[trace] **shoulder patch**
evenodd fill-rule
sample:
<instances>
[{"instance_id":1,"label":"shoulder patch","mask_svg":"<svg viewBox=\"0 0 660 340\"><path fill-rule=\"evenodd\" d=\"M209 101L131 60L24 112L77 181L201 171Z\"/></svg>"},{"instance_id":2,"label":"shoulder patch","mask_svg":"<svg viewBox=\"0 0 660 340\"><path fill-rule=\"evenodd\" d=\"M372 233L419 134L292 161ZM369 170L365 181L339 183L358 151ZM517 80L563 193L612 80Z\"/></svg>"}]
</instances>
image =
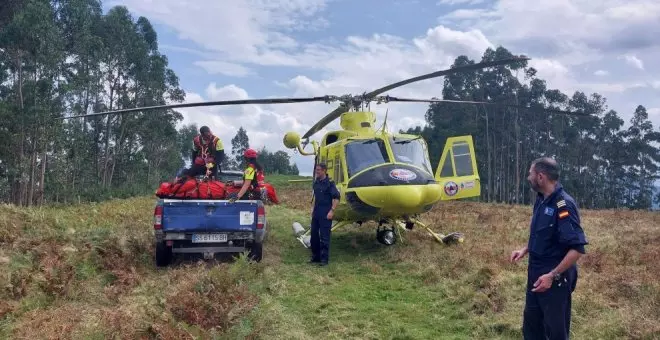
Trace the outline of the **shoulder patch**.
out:
<instances>
[{"instance_id":1,"label":"shoulder patch","mask_svg":"<svg viewBox=\"0 0 660 340\"><path fill-rule=\"evenodd\" d=\"M566 206L566 201L562 199L563 200L558 201L556 205L557 205L558 208L561 208Z\"/></svg>"},{"instance_id":2,"label":"shoulder patch","mask_svg":"<svg viewBox=\"0 0 660 340\"><path fill-rule=\"evenodd\" d=\"M561 211L558 215L559 217L559 219L563 219L569 216L569 212L566 210Z\"/></svg>"}]
</instances>

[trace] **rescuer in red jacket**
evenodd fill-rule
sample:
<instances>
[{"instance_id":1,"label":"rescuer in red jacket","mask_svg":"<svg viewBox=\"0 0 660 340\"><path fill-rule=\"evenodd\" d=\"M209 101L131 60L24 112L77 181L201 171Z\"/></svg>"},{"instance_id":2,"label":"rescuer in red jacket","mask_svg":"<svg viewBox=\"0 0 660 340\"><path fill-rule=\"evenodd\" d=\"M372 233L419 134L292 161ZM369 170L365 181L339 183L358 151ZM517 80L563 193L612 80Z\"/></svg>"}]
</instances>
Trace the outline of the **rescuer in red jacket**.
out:
<instances>
[{"instance_id":1,"label":"rescuer in red jacket","mask_svg":"<svg viewBox=\"0 0 660 340\"><path fill-rule=\"evenodd\" d=\"M210 131L209 127L203 125L200 129L200 135L195 136L193 140L193 147L191 157L192 166L186 173L187 175L192 177L206 174L207 168L209 169L211 178L217 178L218 171L221 171L220 164L225 159L224 149L222 141Z\"/></svg>"}]
</instances>

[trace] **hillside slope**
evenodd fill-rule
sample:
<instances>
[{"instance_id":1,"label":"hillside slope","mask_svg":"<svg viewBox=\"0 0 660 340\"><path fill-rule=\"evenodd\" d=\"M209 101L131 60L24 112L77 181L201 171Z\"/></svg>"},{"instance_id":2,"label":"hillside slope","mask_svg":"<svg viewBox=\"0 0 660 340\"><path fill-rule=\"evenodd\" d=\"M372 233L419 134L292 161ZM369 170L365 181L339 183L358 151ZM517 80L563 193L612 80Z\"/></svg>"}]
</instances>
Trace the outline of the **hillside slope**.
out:
<instances>
[{"instance_id":1,"label":"hillside slope","mask_svg":"<svg viewBox=\"0 0 660 340\"><path fill-rule=\"evenodd\" d=\"M154 199L147 197L62 208L22 209L0 206L0 338L99 338L211 338L310 339L322 334L324 338L406 339L446 338L459 339L490 338L520 339L520 325L524 298L525 264L512 265L507 262L510 251L526 242L530 207L459 202L441 204L422 219L435 224L435 230L465 232L466 243L448 248L432 241L421 229L405 234L405 242L387 248L375 242L375 231L367 225L333 234L330 267L320 269L307 264L309 253L291 235L290 227L293 220L307 224L309 191L281 184L279 192L285 204L267 208L271 228L263 263L251 264L243 260L206 263L184 260L165 270L156 270L152 261L152 216ZM652 338L660 336L660 281L656 280L660 267L660 213L611 211L583 211L584 226L591 245L581 263L580 277L574 300L573 333L576 339Z\"/></svg>"}]
</instances>

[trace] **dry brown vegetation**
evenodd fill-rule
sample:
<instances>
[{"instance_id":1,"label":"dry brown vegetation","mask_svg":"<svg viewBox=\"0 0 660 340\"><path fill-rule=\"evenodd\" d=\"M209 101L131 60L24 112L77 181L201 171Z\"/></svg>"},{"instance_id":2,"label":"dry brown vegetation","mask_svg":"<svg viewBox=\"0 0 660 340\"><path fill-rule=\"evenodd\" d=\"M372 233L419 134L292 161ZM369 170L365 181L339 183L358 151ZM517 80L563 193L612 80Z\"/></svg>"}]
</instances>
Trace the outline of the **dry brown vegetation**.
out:
<instances>
[{"instance_id":1,"label":"dry brown vegetation","mask_svg":"<svg viewBox=\"0 0 660 340\"><path fill-rule=\"evenodd\" d=\"M386 253L389 261L405 264L412 268L411 273L419 274L426 286L450 281L449 299L468 306L477 319L500 328L507 328L512 334L518 334L524 300L525 263L515 265L508 262L511 251L525 245L528 236L531 207L500 204L487 204L461 201L441 202L430 212L423 216L422 220L439 232L461 231L466 235L466 242L459 246L439 250L437 244L430 241L428 234L422 230L404 234L406 246ZM617 210L582 210L581 215L583 227L590 243L586 254L579 262L579 280L574 296L573 333L605 338L628 338L639 339L660 338L660 241L660 212ZM284 200L295 208L309 210L309 191L296 190L283 193ZM370 270L378 270L378 264L367 262ZM358 246L353 238L353 246Z\"/></svg>"},{"instance_id":2,"label":"dry brown vegetation","mask_svg":"<svg viewBox=\"0 0 660 340\"><path fill-rule=\"evenodd\" d=\"M524 299L525 263L514 265L507 262L510 252L527 242L530 207L466 202L444 202L422 218L438 232L461 231L467 236L464 244L447 247L434 243L425 231L416 229L403 235L405 241L389 248L376 244L371 226L333 233L332 262L326 272L306 266L307 252L290 236L290 224L309 212L309 190L279 190L285 206L268 208L271 231L262 264L249 264L243 259L230 263L181 262L165 270L156 270L151 259L153 252L151 228L153 198L142 198L63 208L21 209L1 205L0 209L0 337L22 339L63 339L96 338L173 339L226 337L237 338L314 338L319 334L340 338L375 338L391 333L401 338L422 338L449 333L458 338L518 338ZM619 211L582 211L583 226L590 244L587 255L580 260L580 276L574 298L572 330L575 338L648 339L660 337L660 245L660 212ZM449 312L456 316L442 322L456 323L456 330L433 326ZM392 290L383 297L372 292L369 285L378 285ZM407 307L413 315L400 314Z\"/></svg>"}]
</instances>

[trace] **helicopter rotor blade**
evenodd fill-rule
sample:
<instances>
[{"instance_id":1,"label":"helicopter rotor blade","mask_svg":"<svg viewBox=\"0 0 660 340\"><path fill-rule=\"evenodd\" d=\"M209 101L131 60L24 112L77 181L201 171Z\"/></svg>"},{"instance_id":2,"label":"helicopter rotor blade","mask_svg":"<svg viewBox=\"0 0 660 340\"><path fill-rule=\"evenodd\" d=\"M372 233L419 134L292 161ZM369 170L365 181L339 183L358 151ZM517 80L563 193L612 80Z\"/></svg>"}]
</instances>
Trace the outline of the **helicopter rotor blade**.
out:
<instances>
[{"instance_id":1,"label":"helicopter rotor blade","mask_svg":"<svg viewBox=\"0 0 660 340\"><path fill-rule=\"evenodd\" d=\"M496 66L500 66L513 63L530 60L528 57L523 56L521 57L516 57L491 61L456 67L444 70L438 71L397 82L365 94L365 98L372 98L392 89L415 82L427 79L463 72L476 70L479 69Z\"/></svg>"},{"instance_id":2,"label":"helicopter rotor blade","mask_svg":"<svg viewBox=\"0 0 660 340\"><path fill-rule=\"evenodd\" d=\"M519 105L493 102L458 100L428 99L404 98L387 96L377 97L380 101L385 102L425 102L438 103L443 102L465 104L479 104L508 107L521 109L528 110L538 110L551 113L570 115L579 116L590 116L589 114L580 112L575 112L556 109L548 108L536 108Z\"/></svg>"},{"instance_id":3,"label":"helicopter rotor blade","mask_svg":"<svg viewBox=\"0 0 660 340\"><path fill-rule=\"evenodd\" d=\"M475 70L489 67L498 66L529 60L531 59L527 57L524 56L520 57L516 57L461 66L434 72L397 82L378 89L361 96L362 101L369 101L380 94L395 88L415 82L427 79L463 72ZM320 120L306 132L303 138L307 138L316 133L332 121L340 116L342 113L348 111L346 105L339 105L341 106L328 114Z\"/></svg>"},{"instance_id":4,"label":"helicopter rotor blade","mask_svg":"<svg viewBox=\"0 0 660 340\"><path fill-rule=\"evenodd\" d=\"M93 113L82 115L63 117L59 117L62 119L67 119L85 117L99 116L111 114L121 114L125 113L149 110L160 109L185 108L190 107L217 106L255 104L274 104L291 103L314 102L320 101L331 102L337 100L337 97L333 96L324 96L320 97L281 98L257 99L232 100L200 102L176 104L153 106L124 109L119 110Z\"/></svg>"},{"instance_id":5,"label":"helicopter rotor blade","mask_svg":"<svg viewBox=\"0 0 660 340\"><path fill-rule=\"evenodd\" d=\"M303 135L302 139L308 138L320 130L349 109L343 102L334 110L320 120L315 124Z\"/></svg>"}]
</instances>

